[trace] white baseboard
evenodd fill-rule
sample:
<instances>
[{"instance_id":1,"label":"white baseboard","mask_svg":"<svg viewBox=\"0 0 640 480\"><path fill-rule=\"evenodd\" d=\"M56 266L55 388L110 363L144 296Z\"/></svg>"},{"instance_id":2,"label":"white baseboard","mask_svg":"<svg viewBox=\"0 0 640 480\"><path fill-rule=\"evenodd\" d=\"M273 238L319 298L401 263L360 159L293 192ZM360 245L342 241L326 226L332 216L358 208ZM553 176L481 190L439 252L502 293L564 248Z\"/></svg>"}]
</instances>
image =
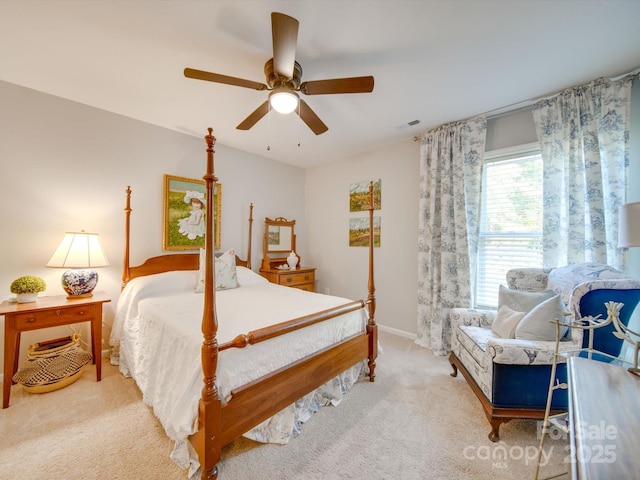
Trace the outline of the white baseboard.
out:
<instances>
[{"instance_id":1,"label":"white baseboard","mask_svg":"<svg viewBox=\"0 0 640 480\"><path fill-rule=\"evenodd\" d=\"M396 335L414 340L417 338L417 334L415 334L398 329L378 324L378 328L382 331Z\"/></svg>"}]
</instances>

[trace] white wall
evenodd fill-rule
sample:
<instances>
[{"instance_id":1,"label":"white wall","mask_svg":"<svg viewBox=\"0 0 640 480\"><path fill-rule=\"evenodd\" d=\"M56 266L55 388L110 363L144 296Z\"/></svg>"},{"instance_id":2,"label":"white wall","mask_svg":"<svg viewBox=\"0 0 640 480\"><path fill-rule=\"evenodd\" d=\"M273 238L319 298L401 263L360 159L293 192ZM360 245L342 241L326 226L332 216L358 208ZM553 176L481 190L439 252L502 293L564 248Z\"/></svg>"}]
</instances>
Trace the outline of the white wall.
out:
<instances>
[{"instance_id":1,"label":"white wall","mask_svg":"<svg viewBox=\"0 0 640 480\"><path fill-rule=\"evenodd\" d=\"M381 216L381 245L374 253L376 297L377 303L376 319L379 324L411 334L416 334L417 298L417 231L419 184L419 142L408 141L344 161L329 164L306 170L306 214L309 225L308 243L309 247L308 261L303 262L317 267L317 290L323 293L328 289L331 294L351 298L367 298L367 279L368 249L363 247L349 247L348 240L349 218L356 215L349 212L349 189L351 184L381 179L382 191L382 208L374 213Z\"/></svg>"},{"instance_id":2,"label":"white wall","mask_svg":"<svg viewBox=\"0 0 640 480\"><path fill-rule=\"evenodd\" d=\"M48 286L44 295L64 294L59 282L62 270L44 267L65 232L82 229L100 234L101 242L111 265L99 270L98 290L104 290L114 300L105 306L105 331L102 338L107 339L120 289L123 255L125 190L129 184L132 189L132 265L162 252L162 201L164 173L200 179L206 167L206 145L203 139L173 131L0 81L0 221L2 232L0 243L0 301L12 297L8 287L13 279L26 274L35 274L44 278ZM246 257L249 203L254 202L253 267L256 271L260 264L264 216L295 219L299 254L306 255L307 227L304 216L304 170L223 146L224 139L218 138L215 156L215 170L223 186L221 248L235 248L242 258ZM25 356L27 344L70 334L66 328L61 332L57 329L28 332L22 336L21 358ZM4 318L0 316L0 350L3 350ZM280 192L272 186L284 183L288 187ZM209 125L202 125L203 138ZM88 340L88 330L83 337Z\"/></svg>"}]
</instances>

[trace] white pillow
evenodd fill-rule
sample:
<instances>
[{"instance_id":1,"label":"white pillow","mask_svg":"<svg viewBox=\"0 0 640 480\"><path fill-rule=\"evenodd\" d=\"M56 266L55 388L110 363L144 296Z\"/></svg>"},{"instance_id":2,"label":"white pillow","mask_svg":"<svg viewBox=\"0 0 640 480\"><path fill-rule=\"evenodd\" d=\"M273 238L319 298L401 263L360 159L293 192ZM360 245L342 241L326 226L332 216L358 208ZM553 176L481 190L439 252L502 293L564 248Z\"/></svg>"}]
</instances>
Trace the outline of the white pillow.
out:
<instances>
[{"instance_id":1,"label":"white pillow","mask_svg":"<svg viewBox=\"0 0 640 480\"><path fill-rule=\"evenodd\" d=\"M499 298L498 305L499 309L502 305L506 305L513 310L527 313L539 304L551 298L557 294L551 290L539 291L533 292L521 290L510 289L500 284L499 291Z\"/></svg>"},{"instance_id":2,"label":"white pillow","mask_svg":"<svg viewBox=\"0 0 640 480\"><path fill-rule=\"evenodd\" d=\"M556 341L556 326L552 321L558 319L561 323L565 321L565 313L567 313L567 309L560 295L555 296L541 303L535 307L521 320L516 329L514 338L521 339L543 341ZM566 334L568 327L560 327L560 339Z\"/></svg>"},{"instance_id":3,"label":"white pillow","mask_svg":"<svg viewBox=\"0 0 640 480\"><path fill-rule=\"evenodd\" d=\"M237 278L235 253L233 249L229 249L221 255L215 258L215 289L218 290L236 288L240 286ZM199 277L195 292L200 293L204 292L206 251L200 248L199 267Z\"/></svg>"},{"instance_id":4,"label":"white pillow","mask_svg":"<svg viewBox=\"0 0 640 480\"><path fill-rule=\"evenodd\" d=\"M502 305L499 309L495 318L492 324L492 332L499 337L504 338L515 338L515 332L519 322L526 316L525 312L520 312L512 309L506 305Z\"/></svg>"}]
</instances>

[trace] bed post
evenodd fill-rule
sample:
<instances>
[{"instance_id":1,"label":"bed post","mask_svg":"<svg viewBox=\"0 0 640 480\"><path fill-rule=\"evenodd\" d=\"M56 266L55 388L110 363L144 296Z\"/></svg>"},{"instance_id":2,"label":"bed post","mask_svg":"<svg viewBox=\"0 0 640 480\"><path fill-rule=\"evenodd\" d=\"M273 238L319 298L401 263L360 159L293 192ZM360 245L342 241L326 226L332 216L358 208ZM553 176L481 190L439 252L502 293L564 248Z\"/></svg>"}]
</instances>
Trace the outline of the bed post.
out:
<instances>
[{"instance_id":1,"label":"bed post","mask_svg":"<svg viewBox=\"0 0 640 480\"><path fill-rule=\"evenodd\" d=\"M130 206L131 194L131 189L129 185L126 190L125 222L125 244L123 265L123 269L122 282L121 289L125 289L124 288L130 279L130 218L132 210Z\"/></svg>"},{"instance_id":2,"label":"bed post","mask_svg":"<svg viewBox=\"0 0 640 480\"><path fill-rule=\"evenodd\" d=\"M207 144L207 170L204 178L206 185L206 211L208 216L206 223L205 248L206 252L206 265L204 299L204 309L202 323L203 342L202 347L202 364L204 379L204 385L199 403L199 433L195 447L198 454L202 470L201 479L205 480L216 479L218 474L217 467L221 452L221 405L216 384L216 375L218 356L218 345L216 337L218 325L215 307L215 272L214 268L213 229L214 222L211 216L213 210L213 188L218 179L214 176L214 163L213 159L215 139L212 133L213 129L209 128L205 140Z\"/></svg>"},{"instance_id":3,"label":"bed post","mask_svg":"<svg viewBox=\"0 0 640 480\"><path fill-rule=\"evenodd\" d=\"M370 181L369 190L369 267L368 290L368 296L367 301L369 313L369 318L367 326L367 332L369 340L369 359L368 364L370 381L375 382L375 371L377 354L378 338L377 326L375 322L375 311L376 307L375 296L374 273L374 265L373 261L374 257L374 218L373 214L374 210L374 184Z\"/></svg>"},{"instance_id":4,"label":"bed post","mask_svg":"<svg viewBox=\"0 0 640 480\"><path fill-rule=\"evenodd\" d=\"M253 211L253 203L250 203L249 227L248 240L248 249L246 263L247 261L247 268L251 269L251 262L252 240L252 233Z\"/></svg>"}]
</instances>

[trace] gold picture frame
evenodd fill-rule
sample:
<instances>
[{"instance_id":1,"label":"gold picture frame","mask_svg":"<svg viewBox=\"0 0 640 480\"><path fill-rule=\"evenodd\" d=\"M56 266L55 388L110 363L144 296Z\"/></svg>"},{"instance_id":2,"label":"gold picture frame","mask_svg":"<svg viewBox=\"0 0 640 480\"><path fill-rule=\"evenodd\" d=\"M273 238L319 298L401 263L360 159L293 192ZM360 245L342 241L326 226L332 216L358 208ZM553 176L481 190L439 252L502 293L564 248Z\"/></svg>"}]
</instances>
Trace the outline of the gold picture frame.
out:
<instances>
[{"instance_id":1,"label":"gold picture frame","mask_svg":"<svg viewBox=\"0 0 640 480\"><path fill-rule=\"evenodd\" d=\"M163 212L163 250L193 250L205 247L204 235L206 222L212 217L206 210L206 187L205 182L201 180L165 174L164 179ZM222 186L219 182L214 187L213 211L214 225L214 248L219 250L221 242L221 214Z\"/></svg>"}]
</instances>

